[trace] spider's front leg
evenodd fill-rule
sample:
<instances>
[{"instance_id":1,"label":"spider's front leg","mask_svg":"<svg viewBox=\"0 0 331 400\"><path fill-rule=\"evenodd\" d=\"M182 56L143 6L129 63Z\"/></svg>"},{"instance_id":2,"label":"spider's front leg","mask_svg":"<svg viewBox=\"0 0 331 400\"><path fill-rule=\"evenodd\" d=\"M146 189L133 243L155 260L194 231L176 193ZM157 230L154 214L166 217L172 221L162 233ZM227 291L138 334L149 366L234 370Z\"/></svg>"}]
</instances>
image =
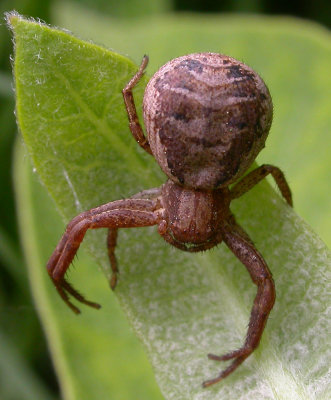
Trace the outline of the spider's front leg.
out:
<instances>
[{"instance_id":1,"label":"spider's front leg","mask_svg":"<svg viewBox=\"0 0 331 400\"><path fill-rule=\"evenodd\" d=\"M115 256L115 251L117 243L118 232L118 228L110 228L108 231L107 240L108 256L112 272L110 280L110 286L113 291L117 284L118 276L119 272L116 255ZM148 189L135 194L129 199L136 199L155 200L161 196L161 186L156 188Z\"/></svg>"},{"instance_id":2,"label":"spider's front leg","mask_svg":"<svg viewBox=\"0 0 331 400\"><path fill-rule=\"evenodd\" d=\"M220 381L226 377L236 369L254 350L258 346L270 312L273 307L275 300L275 288L271 273L266 263L261 255L254 246L247 235L235 221L231 219L225 225L222 232L222 237L227 246L246 267L250 275L252 280L257 286L257 292L251 312L250 320L245 342L243 346L237 350L231 352L222 356L210 354L208 356L211 360L222 361L233 360L229 367L224 370L215 378L204 382L202 386L207 387Z\"/></svg>"},{"instance_id":3,"label":"spider's front leg","mask_svg":"<svg viewBox=\"0 0 331 400\"><path fill-rule=\"evenodd\" d=\"M80 302L95 308L100 308L99 304L86 300L65 278L65 274L71 263L88 229L107 228L119 228L142 227L154 225L158 224L161 219L158 209L160 208L158 200L136 199L126 199L112 202L82 213L76 217L69 223L63 236L51 257L47 265L48 272L59 294L66 303L76 314L81 311L70 301L69 294Z\"/></svg>"},{"instance_id":4,"label":"spider's front leg","mask_svg":"<svg viewBox=\"0 0 331 400\"><path fill-rule=\"evenodd\" d=\"M110 286L112 290L114 290L117 284L118 275L119 271L117 261L115 254L116 244L117 246L118 229L116 228L109 228L107 237L107 241L108 257L110 264L112 272L112 274L110 280Z\"/></svg>"}]
</instances>

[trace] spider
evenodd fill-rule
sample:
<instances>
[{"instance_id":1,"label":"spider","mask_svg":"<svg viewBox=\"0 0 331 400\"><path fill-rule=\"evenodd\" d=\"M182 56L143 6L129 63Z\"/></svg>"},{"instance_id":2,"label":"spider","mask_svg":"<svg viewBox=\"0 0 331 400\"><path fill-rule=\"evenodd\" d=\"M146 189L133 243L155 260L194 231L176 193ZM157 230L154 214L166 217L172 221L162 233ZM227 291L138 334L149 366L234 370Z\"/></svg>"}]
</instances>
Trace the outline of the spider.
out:
<instances>
[{"instance_id":1,"label":"spider","mask_svg":"<svg viewBox=\"0 0 331 400\"><path fill-rule=\"evenodd\" d=\"M275 302L275 288L271 273L265 261L247 234L238 224L230 209L231 201L242 196L269 174L273 176L286 202L292 207L291 191L281 170L273 165L262 165L243 176L264 145L272 122L272 101L268 90L259 75L246 65L230 57L215 53L196 53L174 59L163 66L150 80L145 90L143 105L143 113L147 137L144 133L138 118L132 91L143 75L148 63L148 57L144 55L140 68L122 91L132 134L139 145L156 159L168 179L161 187L143 191L127 199L110 202L82 213L71 220L47 265L48 272L59 294L75 314L81 312L71 301L70 296L91 307L100 308L99 304L87 300L65 279L65 275L88 229L108 228L107 246L112 273L110 284L114 290L119 276L115 253L118 229L157 225L159 234L170 244L184 251L197 252L209 249L224 242L247 269L257 288L245 341L241 348L220 356L208 354L209 359L220 361L232 360L229 366L223 370L213 379L203 382L204 387L217 383L234 371L258 346L270 312Z\"/></svg>"}]
</instances>

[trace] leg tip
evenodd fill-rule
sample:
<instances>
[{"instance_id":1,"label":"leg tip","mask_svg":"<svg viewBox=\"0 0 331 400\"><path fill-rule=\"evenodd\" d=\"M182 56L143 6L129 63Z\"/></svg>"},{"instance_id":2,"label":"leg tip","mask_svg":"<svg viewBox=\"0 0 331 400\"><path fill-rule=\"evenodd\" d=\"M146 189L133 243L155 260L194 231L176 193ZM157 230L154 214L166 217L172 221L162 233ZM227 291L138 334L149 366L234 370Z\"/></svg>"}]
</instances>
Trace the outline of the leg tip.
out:
<instances>
[{"instance_id":1,"label":"leg tip","mask_svg":"<svg viewBox=\"0 0 331 400\"><path fill-rule=\"evenodd\" d=\"M67 302L66 302L69 307L74 313L74 314L78 315L81 314L81 310L77 307L71 303Z\"/></svg>"},{"instance_id":2,"label":"leg tip","mask_svg":"<svg viewBox=\"0 0 331 400\"><path fill-rule=\"evenodd\" d=\"M222 357L218 356L214 354L209 353L208 356L207 354L208 359L218 361L223 361Z\"/></svg>"},{"instance_id":3,"label":"leg tip","mask_svg":"<svg viewBox=\"0 0 331 400\"><path fill-rule=\"evenodd\" d=\"M101 305L97 303L86 301L85 304L95 309L100 309L101 307Z\"/></svg>"},{"instance_id":4,"label":"leg tip","mask_svg":"<svg viewBox=\"0 0 331 400\"><path fill-rule=\"evenodd\" d=\"M116 287L117 283L117 275L115 274L114 273L111 277L110 282L110 286L113 291Z\"/></svg>"},{"instance_id":5,"label":"leg tip","mask_svg":"<svg viewBox=\"0 0 331 400\"><path fill-rule=\"evenodd\" d=\"M220 377L217 377L217 378L209 380L203 382L202 385L203 388L207 388L219 382L224 378Z\"/></svg>"}]
</instances>

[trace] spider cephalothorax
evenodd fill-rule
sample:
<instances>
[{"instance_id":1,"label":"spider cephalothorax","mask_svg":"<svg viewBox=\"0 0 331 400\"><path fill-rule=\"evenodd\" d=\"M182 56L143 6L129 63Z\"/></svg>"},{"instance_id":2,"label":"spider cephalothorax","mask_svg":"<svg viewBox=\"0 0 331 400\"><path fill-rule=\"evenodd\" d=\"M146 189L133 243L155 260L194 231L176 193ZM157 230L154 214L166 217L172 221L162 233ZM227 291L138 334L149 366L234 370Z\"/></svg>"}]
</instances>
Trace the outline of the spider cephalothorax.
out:
<instances>
[{"instance_id":1,"label":"spider cephalothorax","mask_svg":"<svg viewBox=\"0 0 331 400\"><path fill-rule=\"evenodd\" d=\"M243 195L269 174L273 176L285 200L292 206L291 192L283 174L278 168L271 165L263 165L249 173L236 183L252 163L264 144L270 128L272 119L272 103L268 89L257 73L244 64L230 57L214 53L199 53L177 58L164 65L151 79L145 91L143 107L147 138L144 134L137 116L132 90L144 73L149 59L145 56L137 73L123 90L123 94L132 134L141 147L154 156L169 180L159 188L145 190L128 199L111 202L80 214L69 223L47 266L50 277L62 298L74 312L79 313L79 309L70 301L70 295L83 303L96 308L101 306L87 300L65 279L65 275L88 229L109 228L107 241L109 258L113 273L110 284L115 289L118 271L115 253L118 228L140 227L158 225L158 232L169 243L184 251L195 252L209 249L223 241L245 266L258 289L252 309L245 342L241 348L221 356L209 354L208 358L219 361L233 360L231 364L215 378L203 383L205 387L220 381L237 368L258 346L267 320L275 300L275 289L273 279L264 259L255 247L247 234L236 222L230 208L231 201Z\"/></svg>"}]
</instances>

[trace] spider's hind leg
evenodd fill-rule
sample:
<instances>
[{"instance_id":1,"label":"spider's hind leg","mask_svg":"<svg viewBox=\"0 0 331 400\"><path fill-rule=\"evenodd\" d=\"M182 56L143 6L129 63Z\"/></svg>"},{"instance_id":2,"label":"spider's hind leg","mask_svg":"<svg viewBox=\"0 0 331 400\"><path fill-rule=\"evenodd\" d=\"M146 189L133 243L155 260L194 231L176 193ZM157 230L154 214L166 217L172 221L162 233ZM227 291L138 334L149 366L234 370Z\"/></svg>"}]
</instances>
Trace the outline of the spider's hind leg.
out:
<instances>
[{"instance_id":1,"label":"spider's hind leg","mask_svg":"<svg viewBox=\"0 0 331 400\"><path fill-rule=\"evenodd\" d=\"M148 56L145 55L142 60L139 70L137 72L122 91L122 92L129 121L129 126L132 134L134 138L137 142L147 153L152 154L152 152L148 140L145 135L139 120L132 91L142 77L147 66L148 62Z\"/></svg>"},{"instance_id":2,"label":"spider's hind leg","mask_svg":"<svg viewBox=\"0 0 331 400\"><path fill-rule=\"evenodd\" d=\"M240 180L231 190L231 198L234 199L238 198L250 190L263 179L268 175L271 174L275 181L283 197L290 206L293 206L292 196L290 188L282 171L277 167L268 164L264 164L249 173Z\"/></svg>"}]
</instances>

